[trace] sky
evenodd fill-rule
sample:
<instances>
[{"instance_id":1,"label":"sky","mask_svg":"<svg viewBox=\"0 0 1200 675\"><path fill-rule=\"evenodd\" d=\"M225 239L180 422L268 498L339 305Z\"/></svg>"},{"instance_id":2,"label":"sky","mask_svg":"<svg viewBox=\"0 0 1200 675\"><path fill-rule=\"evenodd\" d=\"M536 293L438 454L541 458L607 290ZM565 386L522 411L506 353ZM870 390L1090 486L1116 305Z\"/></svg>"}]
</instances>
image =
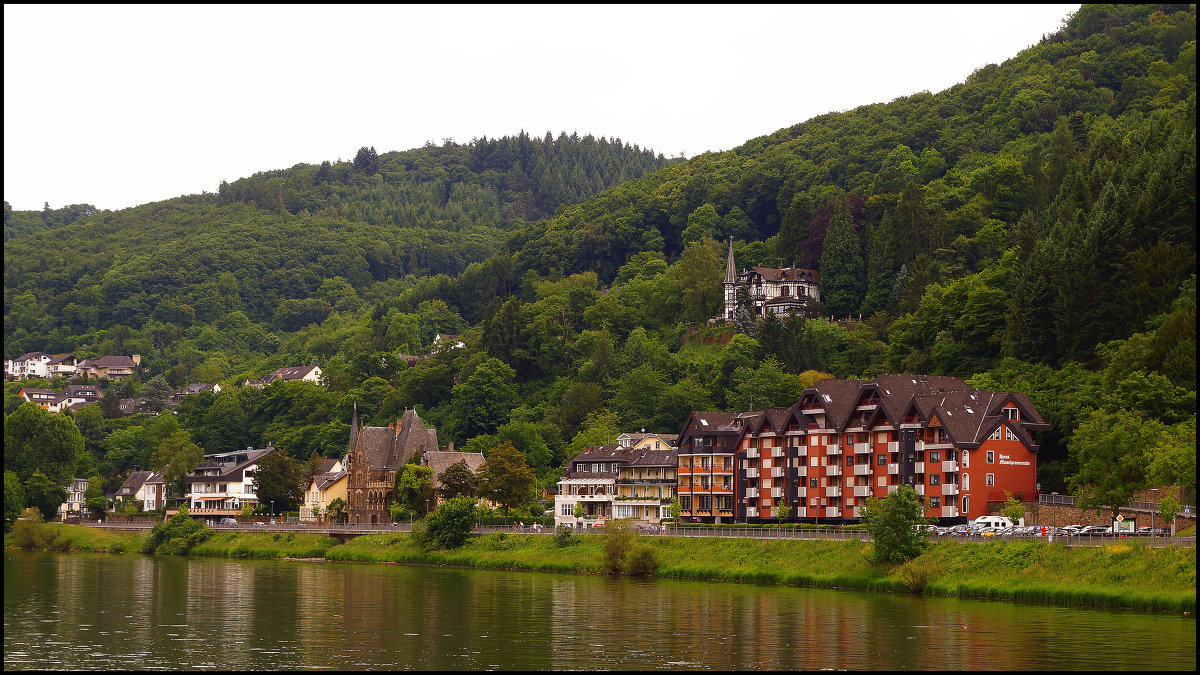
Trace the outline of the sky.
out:
<instances>
[{"instance_id":1,"label":"sky","mask_svg":"<svg viewBox=\"0 0 1200 675\"><path fill-rule=\"evenodd\" d=\"M943 91L988 63L1001 63L1056 30L1079 5L446 5L88 6L4 5L4 199L17 211L86 203L113 210L205 191L260 171L352 158L360 146L372 146L380 153L473 138L566 132L620 139L671 157L726 150L811 117L926 91Z\"/></svg>"}]
</instances>

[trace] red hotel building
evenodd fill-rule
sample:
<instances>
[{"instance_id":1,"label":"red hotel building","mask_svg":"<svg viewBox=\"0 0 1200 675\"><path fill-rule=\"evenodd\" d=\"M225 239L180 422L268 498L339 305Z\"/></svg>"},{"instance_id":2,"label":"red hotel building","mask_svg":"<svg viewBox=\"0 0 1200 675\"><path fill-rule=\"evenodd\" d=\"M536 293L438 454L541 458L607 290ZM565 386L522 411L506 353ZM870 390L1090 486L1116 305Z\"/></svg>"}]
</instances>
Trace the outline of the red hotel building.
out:
<instances>
[{"instance_id":1,"label":"red hotel building","mask_svg":"<svg viewBox=\"0 0 1200 675\"><path fill-rule=\"evenodd\" d=\"M776 505L791 506L790 519L813 519L840 522L859 518L867 497L883 497L906 483L926 498L928 516L946 519L971 519L988 513L988 502L1003 502L1005 490L1028 500L1036 494L1036 459L1038 447L1029 432L1048 428L1026 395L1020 393L979 391L955 377L889 374L867 381L826 379L809 388L792 407L742 413L691 413L680 438L679 493L684 510L681 518L706 522L763 522L774 520ZM727 458L733 462L732 513L725 509L724 470Z\"/></svg>"}]
</instances>

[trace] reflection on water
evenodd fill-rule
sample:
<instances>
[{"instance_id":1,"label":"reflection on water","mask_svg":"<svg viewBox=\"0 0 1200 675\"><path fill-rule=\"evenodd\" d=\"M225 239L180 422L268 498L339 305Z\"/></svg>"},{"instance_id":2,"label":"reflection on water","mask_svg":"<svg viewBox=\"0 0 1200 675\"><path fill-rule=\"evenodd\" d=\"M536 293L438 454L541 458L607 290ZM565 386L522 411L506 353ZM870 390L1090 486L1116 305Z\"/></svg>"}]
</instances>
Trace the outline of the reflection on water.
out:
<instances>
[{"instance_id":1,"label":"reflection on water","mask_svg":"<svg viewBox=\"0 0 1200 675\"><path fill-rule=\"evenodd\" d=\"M775 587L546 574L281 561L241 561L5 551L4 568L4 668L77 669L187 668L192 669L760 669L1193 669L1196 664L1195 622L1185 617L1032 606L1007 603Z\"/></svg>"}]
</instances>

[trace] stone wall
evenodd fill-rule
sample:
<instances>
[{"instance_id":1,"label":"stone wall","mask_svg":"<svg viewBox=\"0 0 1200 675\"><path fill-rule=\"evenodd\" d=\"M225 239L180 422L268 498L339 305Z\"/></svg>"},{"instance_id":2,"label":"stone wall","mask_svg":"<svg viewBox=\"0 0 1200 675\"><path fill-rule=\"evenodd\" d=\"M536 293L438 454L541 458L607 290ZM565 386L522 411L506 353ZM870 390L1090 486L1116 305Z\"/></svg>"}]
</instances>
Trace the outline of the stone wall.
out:
<instances>
[{"instance_id":1,"label":"stone wall","mask_svg":"<svg viewBox=\"0 0 1200 675\"><path fill-rule=\"evenodd\" d=\"M1093 510L1085 511L1075 506L1051 505L1027 501L1023 503L1026 508L1025 523L1029 525L1042 525L1062 527L1068 525L1096 525L1111 526L1111 512L1098 514ZM1136 518L1138 527L1152 526L1166 528L1161 517L1155 516L1152 523L1152 514L1144 512L1124 511L1123 516ZM1175 521L1177 531L1195 526L1196 522L1196 509L1192 509L1190 518L1180 514ZM1001 503L989 503L990 513L1000 515Z\"/></svg>"}]
</instances>

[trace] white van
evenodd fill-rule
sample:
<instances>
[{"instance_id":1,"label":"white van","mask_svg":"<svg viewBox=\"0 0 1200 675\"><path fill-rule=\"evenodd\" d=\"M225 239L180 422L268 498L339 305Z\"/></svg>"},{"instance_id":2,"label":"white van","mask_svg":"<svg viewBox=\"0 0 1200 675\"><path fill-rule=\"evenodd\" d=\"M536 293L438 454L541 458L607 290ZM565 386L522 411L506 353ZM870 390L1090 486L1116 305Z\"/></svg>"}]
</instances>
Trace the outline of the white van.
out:
<instances>
[{"instance_id":1,"label":"white van","mask_svg":"<svg viewBox=\"0 0 1200 675\"><path fill-rule=\"evenodd\" d=\"M1013 524L1011 520L1003 516L990 515L977 517L971 524L976 527L1012 528Z\"/></svg>"}]
</instances>

